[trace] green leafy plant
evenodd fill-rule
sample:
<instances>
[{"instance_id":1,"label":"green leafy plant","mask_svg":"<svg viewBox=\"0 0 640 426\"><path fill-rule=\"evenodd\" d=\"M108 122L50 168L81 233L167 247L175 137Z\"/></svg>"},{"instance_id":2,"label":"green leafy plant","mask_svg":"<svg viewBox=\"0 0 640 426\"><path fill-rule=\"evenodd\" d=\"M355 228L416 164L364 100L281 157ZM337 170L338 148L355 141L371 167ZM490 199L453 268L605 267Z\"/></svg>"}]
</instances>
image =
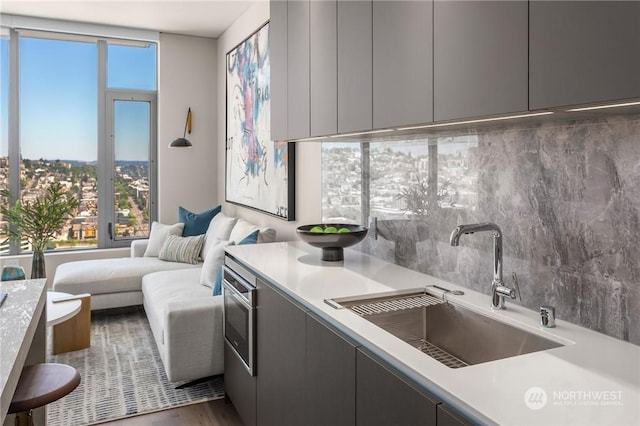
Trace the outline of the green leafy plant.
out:
<instances>
[{"instance_id":1,"label":"green leafy plant","mask_svg":"<svg viewBox=\"0 0 640 426\"><path fill-rule=\"evenodd\" d=\"M78 207L78 200L72 193L65 193L62 185L55 183L46 188L43 194L37 197L32 202L24 202L18 199L12 204L3 202L0 211L5 219L10 223L9 233L12 240L19 242L23 239L28 240L34 252L34 268L37 254L42 258L42 267L44 267L42 252L47 248L47 244L54 238L56 234ZM3 189L0 193L2 197L8 200L15 199L9 191ZM32 278L40 278L45 275L34 277L34 270L32 270ZM39 270L38 274L45 273Z\"/></svg>"}]
</instances>

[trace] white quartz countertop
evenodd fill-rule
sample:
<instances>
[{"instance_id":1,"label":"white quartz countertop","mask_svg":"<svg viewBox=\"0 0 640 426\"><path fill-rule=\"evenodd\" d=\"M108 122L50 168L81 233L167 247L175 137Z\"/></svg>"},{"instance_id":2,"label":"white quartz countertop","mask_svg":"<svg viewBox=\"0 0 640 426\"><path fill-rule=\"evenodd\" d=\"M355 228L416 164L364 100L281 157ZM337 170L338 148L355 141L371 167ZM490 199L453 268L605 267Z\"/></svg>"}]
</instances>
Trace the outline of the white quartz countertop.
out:
<instances>
[{"instance_id":1,"label":"white quartz countertop","mask_svg":"<svg viewBox=\"0 0 640 426\"><path fill-rule=\"evenodd\" d=\"M0 387L1 391L0 410L1 423L3 423L28 353L41 315L47 302L45 293L46 279L32 280L8 281L0 282L0 291L9 294L0 308Z\"/></svg>"},{"instance_id":2,"label":"white quartz countertop","mask_svg":"<svg viewBox=\"0 0 640 426\"><path fill-rule=\"evenodd\" d=\"M266 278L281 291L344 333L372 351L443 401L481 422L508 425L640 425L640 347L560 320L553 330L539 326L539 313L508 302L505 311L493 311L489 306L489 296L378 259L352 250L345 250L345 260L340 262L322 262L320 250L297 241L226 247L228 253ZM447 295L447 299L483 314L561 343L561 347L455 369L447 367L347 309L336 309L325 303L325 299L364 295L396 290L420 288L428 284L465 291L463 296ZM488 287L491 278L489 270L486 278Z\"/></svg>"}]
</instances>

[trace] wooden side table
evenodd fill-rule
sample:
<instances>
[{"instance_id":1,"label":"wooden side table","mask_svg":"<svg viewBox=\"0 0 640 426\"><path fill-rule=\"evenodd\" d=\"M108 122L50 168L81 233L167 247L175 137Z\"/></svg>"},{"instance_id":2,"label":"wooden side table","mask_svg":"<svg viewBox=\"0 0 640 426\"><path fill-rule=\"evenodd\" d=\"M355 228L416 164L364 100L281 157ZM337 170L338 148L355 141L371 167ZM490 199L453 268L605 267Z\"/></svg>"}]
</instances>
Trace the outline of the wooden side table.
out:
<instances>
[{"instance_id":1,"label":"wooden side table","mask_svg":"<svg viewBox=\"0 0 640 426\"><path fill-rule=\"evenodd\" d=\"M90 323L91 315L90 294L73 295L66 293L49 291L47 294L47 325L53 327L53 355L88 348L90 345ZM67 299L69 300L57 301L62 299Z\"/></svg>"}]
</instances>

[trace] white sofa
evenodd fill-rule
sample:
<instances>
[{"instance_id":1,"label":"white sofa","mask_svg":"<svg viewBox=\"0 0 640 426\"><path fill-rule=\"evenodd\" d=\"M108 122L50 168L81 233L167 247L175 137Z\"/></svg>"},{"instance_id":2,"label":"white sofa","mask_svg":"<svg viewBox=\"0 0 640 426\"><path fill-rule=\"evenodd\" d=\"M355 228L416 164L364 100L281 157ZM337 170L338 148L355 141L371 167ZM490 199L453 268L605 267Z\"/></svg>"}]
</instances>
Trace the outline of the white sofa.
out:
<instances>
[{"instance_id":1,"label":"white sofa","mask_svg":"<svg viewBox=\"0 0 640 426\"><path fill-rule=\"evenodd\" d=\"M137 305L143 305L169 380L173 382L189 381L223 373L222 296L212 296L212 288L202 284L203 262L194 265L161 260L157 257L144 256L149 240L136 240L131 244L131 257L127 258L79 261L62 264L56 269L52 290L74 294L91 293L92 310ZM225 220L224 229L212 232L212 225L207 233L209 239L211 235L238 243L258 228L258 242L272 242L275 238L275 230L268 228L261 229L241 219L229 218L220 213Z\"/></svg>"}]
</instances>

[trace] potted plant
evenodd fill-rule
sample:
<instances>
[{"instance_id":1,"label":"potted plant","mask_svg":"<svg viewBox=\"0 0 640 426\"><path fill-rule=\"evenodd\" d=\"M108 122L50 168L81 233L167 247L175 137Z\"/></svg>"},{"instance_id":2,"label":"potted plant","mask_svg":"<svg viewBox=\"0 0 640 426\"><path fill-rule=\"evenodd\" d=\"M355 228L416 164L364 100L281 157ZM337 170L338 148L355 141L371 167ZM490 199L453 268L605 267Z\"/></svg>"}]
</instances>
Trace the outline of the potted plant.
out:
<instances>
[{"instance_id":1,"label":"potted plant","mask_svg":"<svg viewBox=\"0 0 640 426\"><path fill-rule=\"evenodd\" d=\"M32 202L15 201L12 206L8 203L2 203L0 212L10 225L10 238L19 242L24 238L31 244L33 252L31 279L46 277L44 251L48 243L56 234L78 207L78 200L74 195L65 192L61 184L56 183L47 187L45 191ZM14 199L9 191L3 190L0 194L8 200Z\"/></svg>"}]
</instances>

